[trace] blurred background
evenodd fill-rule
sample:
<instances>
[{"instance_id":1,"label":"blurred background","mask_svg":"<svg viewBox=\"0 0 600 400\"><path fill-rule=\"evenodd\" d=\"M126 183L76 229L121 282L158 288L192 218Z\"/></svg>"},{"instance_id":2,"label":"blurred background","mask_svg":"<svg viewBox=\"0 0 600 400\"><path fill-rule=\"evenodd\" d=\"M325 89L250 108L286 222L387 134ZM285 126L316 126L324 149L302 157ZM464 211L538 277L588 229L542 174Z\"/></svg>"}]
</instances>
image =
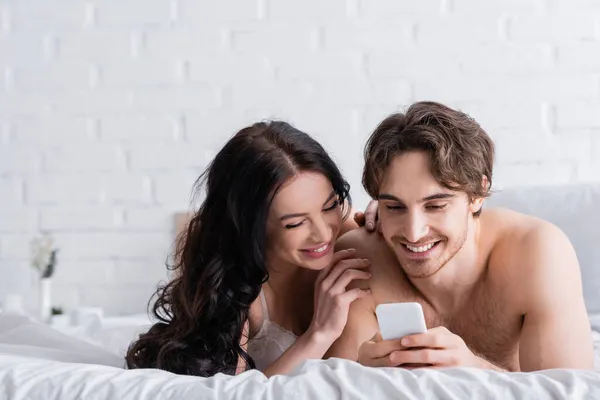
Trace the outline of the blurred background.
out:
<instances>
[{"instance_id":1,"label":"blurred background","mask_svg":"<svg viewBox=\"0 0 600 400\"><path fill-rule=\"evenodd\" d=\"M39 272L31 267L30 241L44 232L53 236L58 256L52 280L52 305L67 311L84 306L101 307L107 316L143 313L158 281L167 277L165 261L174 240L174 214L188 210L193 183L222 145L237 130L260 119L282 118L317 138L331 154L351 184L356 209L364 209L369 199L360 185L364 142L380 120L418 100L434 100L459 108L474 117L494 139L498 149L494 183L496 187L533 186L600 181L600 1L594 0L153 0L0 0L0 279L0 299L17 294L27 310L36 310L39 294Z\"/></svg>"}]
</instances>

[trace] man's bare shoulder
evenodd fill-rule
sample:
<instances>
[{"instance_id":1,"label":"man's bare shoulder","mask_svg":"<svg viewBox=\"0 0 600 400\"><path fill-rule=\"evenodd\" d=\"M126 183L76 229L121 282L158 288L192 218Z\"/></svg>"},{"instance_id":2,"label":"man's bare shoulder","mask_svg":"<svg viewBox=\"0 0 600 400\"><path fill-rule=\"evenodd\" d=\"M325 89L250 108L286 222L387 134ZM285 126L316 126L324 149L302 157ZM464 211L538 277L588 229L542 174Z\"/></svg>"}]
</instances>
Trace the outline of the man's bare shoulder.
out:
<instances>
[{"instance_id":1,"label":"man's bare shoulder","mask_svg":"<svg viewBox=\"0 0 600 400\"><path fill-rule=\"evenodd\" d=\"M498 233L498 239L505 239L512 238L516 234L520 235L532 229L549 223L536 217L505 208L490 208L483 211L481 215L482 225L486 231L493 231Z\"/></svg>"},{"instance_id":2,"label":"man's bare shoulder","mask_svg":"<svg viewBox=\"0 0 600 400\"><path fill-rule=\"evenodd\" d=\"M517 259L523 256L523 254L541 250L546 251L557 245L563 250L570 245L569 239L556 225L539 218L503 208L493 208L481 214L483 235L491 245L491 250L504 258Z\"/></svg>"},{"instance_id":3,"label":"man's bare shoulder","mask_svg":"<svg viewBox=\"0 0 600 400\"><path fill-rule=\"evenodd\" d=\"M380 233L376 232L369 232L363 227L361 227L350 231L341 236L336 242L335 249L337 251L351 248L356 250L358 256L363 257L367 257L379 254L381 251L390 252L389 248Z\"/></svg>"},{"instance_id":4,"label":"man's bare shoulder","mask_svg":"<svg viewBox=\"0 0 600 400\"><path fill-rule=\"evenodd\" d=\"M384 302L400 301L407 293L411 293L409 283L401 268L395 255L383 238L379 232L368 232L363 228L358 228L343 235L338 241L336 245L336 250L348 249L352 248L356 250L356 256L369 259L371 263L370 271L373 276L368 281L358 280L352 282L348 287L369 287L372 292L371 300L373 310L375 305Z\"/></svg>"},{"instance_id":5,"label":"man's bare shoulder","mask_svg":"<svg viewBox=\"0 0 600 400\"><path fill-rule=\"evenodd\" d=\"M535 293L534 287L543 288L544 282L550 279L579 279L579 267L575 253L570 241L561 229L549 222L538 218L506 209L490 209L484 214L486 230L490 231L491 249L489 260L489 266L492 277L501 277L508 286L528 297Z\"/></svg>"}]
</instances>

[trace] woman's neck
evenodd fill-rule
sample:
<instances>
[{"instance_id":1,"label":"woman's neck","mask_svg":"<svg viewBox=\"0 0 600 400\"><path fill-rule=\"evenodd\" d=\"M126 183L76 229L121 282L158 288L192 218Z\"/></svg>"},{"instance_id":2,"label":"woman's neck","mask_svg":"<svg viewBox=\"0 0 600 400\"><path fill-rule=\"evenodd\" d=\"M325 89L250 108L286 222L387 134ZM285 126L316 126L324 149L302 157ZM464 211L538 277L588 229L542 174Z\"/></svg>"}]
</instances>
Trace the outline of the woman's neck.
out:
<instances>
[{"instance_id":1,"label":"woman's neck","mask_svg":"<svg viewBox=\"0 0 600 400\"><path fill-rule=\"evenodd\" d=\"M306 291L306 284L312 279L311 289L314 283L315 271L305 269L292 264L284 265L282 263L272 266L267 266L269 277L267 283L270 288L278 297L283 296L287 297L296 293L300 290L301 292Z\"/></svg>"},{"instance_id":2,"label":"woman's neck","mask_svg":"<svg viewBox=\"0 0 600 400\"><path fill-rule=\"evenodd\" d=\"M269 274L269 279L263 286L263 290L267 291L267 297L268 307L271 319L280 326L292 332L297 335L303 334L310 324L313 313L314 285L318 272L296 266L288 265L281 265L272 269L268 268Z\"/></svg>"}]
</instances>

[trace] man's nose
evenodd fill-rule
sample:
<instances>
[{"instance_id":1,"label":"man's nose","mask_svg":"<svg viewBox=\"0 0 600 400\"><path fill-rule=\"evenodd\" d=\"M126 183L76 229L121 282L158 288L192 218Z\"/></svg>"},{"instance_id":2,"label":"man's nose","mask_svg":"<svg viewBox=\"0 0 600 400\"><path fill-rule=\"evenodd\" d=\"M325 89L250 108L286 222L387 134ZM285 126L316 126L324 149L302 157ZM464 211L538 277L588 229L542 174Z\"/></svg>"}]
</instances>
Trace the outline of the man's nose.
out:
<instances>
[{"instance_id":1,"label":"man's nose","mask_svg":"<svg viewBox=\"0 0 600 400\"><path fill-rule=\"evenodd\" d=\"M404 230L403 235L406 239L412 243L416 243L428 234L428 226L427 221L425 217L422 213L418 212L412 212L407 215L407 219Z\"/></svg>"}]
</instances>

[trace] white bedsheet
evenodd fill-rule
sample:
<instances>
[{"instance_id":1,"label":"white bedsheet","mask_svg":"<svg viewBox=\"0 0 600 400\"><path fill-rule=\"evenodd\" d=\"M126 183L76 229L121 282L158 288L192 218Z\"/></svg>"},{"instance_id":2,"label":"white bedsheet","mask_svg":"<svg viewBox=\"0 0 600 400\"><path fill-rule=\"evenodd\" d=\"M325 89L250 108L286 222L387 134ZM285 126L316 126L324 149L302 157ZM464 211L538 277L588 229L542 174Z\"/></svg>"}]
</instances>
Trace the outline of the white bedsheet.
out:
<instances>
[{"instance_id":1,"label":"white bedsheet","mask_svg":"<svg viewBox=\"0 0 600 400\"><path fill-rule=\"evenodd\" d=\"M122 357L92 344L58 332L43 324L24 318L4 318L0 317L0 400L65 400L96 399L100 400L191 399L303 399L311 398L336 399L461 399L469 398L528 399L560 398L573 399L600 398L600 372L591 371L557 370L532 373L502 373L473 369L459 368L443 370L419 370L411 371L395 368L367 368L345 360L310 361L302 365L292 374L268 379L259 371L250 371L235 377L220 374L209 379L176 375L157 370L124 370Z\"/></svg>"},{"instance_id":2,"label":"white bedsheet","mask_svg":"<svg viewBox=\"0 0 600 400\"><path fill-rule=\"evenodd\" d=\"M488 371L462 368L443 370L417 370L413 372L401 369L391 368L380 369L363 367L356 363L338 359L307 362L291 375L268 379L258 371L252 371L233 377L220 374L212 378L200 378L176 375L156 370L141 370L127 371L113 367L83 364L66 363L13 356L0 356L0 399L13 400L21 399L42 400L118 399L122 400L171 399L175 400L198 399L305 399L313 398L334 399L485 399L489 398L508 399L588 399L600 398L600 376L597 372L557 370L535 373L518 373L504 374Z\"/></svg>"}]
</instances>

